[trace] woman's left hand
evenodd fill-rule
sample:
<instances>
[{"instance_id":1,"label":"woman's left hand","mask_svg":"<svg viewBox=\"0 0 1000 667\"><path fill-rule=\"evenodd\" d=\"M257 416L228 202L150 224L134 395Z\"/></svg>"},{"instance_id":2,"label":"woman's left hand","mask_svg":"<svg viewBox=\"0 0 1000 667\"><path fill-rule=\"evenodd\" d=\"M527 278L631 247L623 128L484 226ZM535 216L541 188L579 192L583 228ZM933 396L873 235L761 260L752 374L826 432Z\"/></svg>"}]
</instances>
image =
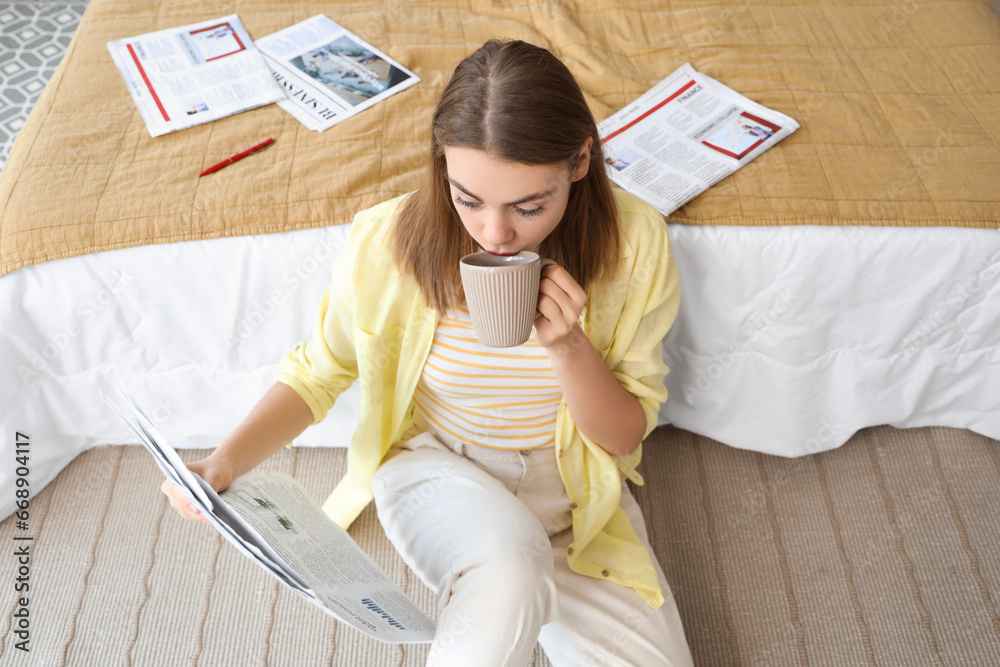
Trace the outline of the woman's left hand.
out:
<instances>
[{"instance_id":1,"label":"woman's left hand","mask_svg":"<svg viewBox=\"0 0 1000 667\"><path fill-rule=\"evenodd\" d=\"M577 323L587 300L587 293L563 267L552 264L542 268L537 309L542 314L534 320L537 341L546 348L572 345L576 335L583 335Z\"/></svg>"}]
</instances>

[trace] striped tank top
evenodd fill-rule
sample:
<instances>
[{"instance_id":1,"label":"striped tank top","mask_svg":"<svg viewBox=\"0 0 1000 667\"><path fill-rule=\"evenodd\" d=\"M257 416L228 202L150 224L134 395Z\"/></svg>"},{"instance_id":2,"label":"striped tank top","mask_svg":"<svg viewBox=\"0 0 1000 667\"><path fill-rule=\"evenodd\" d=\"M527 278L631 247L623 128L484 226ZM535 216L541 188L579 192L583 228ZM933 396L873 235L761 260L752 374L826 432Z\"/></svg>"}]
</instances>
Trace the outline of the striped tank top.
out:
<instances>
[{"instance_id":1,"label":"striped tank top","mask_svg":"<svg viewBox=\"0 0 1000 667\"><path fill-rule=\"evenodd\" d=\"M562 394L546 351L533 337L520 346L511 348L492 348L484 346L476 339L468 309L462 307L445 313L438 324L431 349L414 396L416 422L430 431L471 444L500 449L530 449L554 444L556 415Z\"/></svg>"}]
</instances>

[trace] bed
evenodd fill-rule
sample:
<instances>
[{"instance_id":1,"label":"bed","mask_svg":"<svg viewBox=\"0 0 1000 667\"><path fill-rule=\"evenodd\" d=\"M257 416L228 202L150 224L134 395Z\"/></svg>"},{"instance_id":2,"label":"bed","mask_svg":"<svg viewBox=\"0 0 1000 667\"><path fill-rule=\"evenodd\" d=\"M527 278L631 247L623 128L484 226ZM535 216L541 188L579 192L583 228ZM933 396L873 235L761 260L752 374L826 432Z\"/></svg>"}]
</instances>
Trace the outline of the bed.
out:
<instances>
[{"instance_id":1,"label":"bed","mask_svg":"<svg viewBox=\"0 0 1000 667\"><path fill-rule=\"evenodd\" d=\"M490 36L521 38L549 47L575 72L599 121L686 61L752 99L796 118L801 130L667 219L684 288L680 315L664 343L669 395L660 420L740 449L792 457L836 448L869 424L955 426L1000 439L1000 126L994 120L1000 96L1000 21L985 0L845 3L635 3L526 0L509 6L431 0L375 6L368 3L238 2L231 6L254 36L264 36L322 11L380 48L420 76L423 82L322 134L311 132L275 105L151 140L104 46L111 40L224 14L205 3L92 0L66 56L22 130L0 177L0 418L5 433L31 433L33 490L42 490L80 451L132 439L97 395L124 384L178 447L204 447L219 442L271 383L283 352L310 334L315 308L356 211L417 187L424 155L429 111L455 63ZM357 398L351 391L322 425L307 430L297 445L345 446L352 432ZM197 173L255 138L276 137L268 151L201 180ZM14 510L12 468L0 469L0 517Z\"/></svg>"}]
</instances>

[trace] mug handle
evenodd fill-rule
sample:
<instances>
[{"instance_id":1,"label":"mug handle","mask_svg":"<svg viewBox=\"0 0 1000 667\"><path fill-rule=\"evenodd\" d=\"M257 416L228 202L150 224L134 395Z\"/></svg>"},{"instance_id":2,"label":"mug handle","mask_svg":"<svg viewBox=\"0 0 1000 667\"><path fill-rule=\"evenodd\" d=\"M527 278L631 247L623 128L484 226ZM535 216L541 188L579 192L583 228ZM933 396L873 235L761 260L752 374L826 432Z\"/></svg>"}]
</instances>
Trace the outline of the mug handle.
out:
<instances>
[{"instance_id":1,"label":"mug handle","mask_svg":"<svg viewBox=\"0 0 1000 667\"><path fill-rule=\"evenodd\" d=\"M553 260L546 258L540 258L540 269L544 268L550 265L556 265L557 263ZM536 308L535 319L542 316L541 312Z\"/></svg>"}]
</instances>

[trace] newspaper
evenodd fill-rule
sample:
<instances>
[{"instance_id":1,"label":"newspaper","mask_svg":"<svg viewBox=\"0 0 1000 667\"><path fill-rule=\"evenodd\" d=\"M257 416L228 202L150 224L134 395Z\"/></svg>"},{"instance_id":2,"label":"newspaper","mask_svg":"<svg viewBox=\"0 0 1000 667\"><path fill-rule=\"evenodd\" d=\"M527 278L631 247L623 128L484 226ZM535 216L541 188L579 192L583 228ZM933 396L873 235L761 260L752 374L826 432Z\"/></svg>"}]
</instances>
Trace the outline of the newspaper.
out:
<instances>
[{"instance_id":1,"label":"newspaper","mask_svg":"<svg viewBox=\"0 0 1000 667\"><path fill-rule=\"evenodd\" d=\"M237 478L229 488L218 494L199 476L187 468L174 449L166 443L153 424L127 392L119 390L125 405L122 409L101 391L101 397L125 423L152 455L157 465L166 477L179 487L215 529L240 551L305 600L341 621L379 640L390 643L425 643L433 640L436 625L353 540L345 530L329 519L296 480L287 474L254 472Z\"/></svg>"},{"instance_id":2,"label":"newspaper","mask_svg":"<svg viewBox=\"0 0 1000 667\"><path fill-rule=\"evenodd\" d=\"M614 182L648 202L664 214L668 215L723 178L734 172L799 128L798 123L789 117L760 105L713 79L693 69L688 62L661 81L639 98L598 125L603 144L606 171Z\"/></svg>"},{"instance_id":3,"label":"newspaper","mask_svg":"<svg viewBox=\"0 0 1000 667\"><path fill-rule=\"evenodd\" d=\"M285 99L285 92L275 81L264 59L237 15L233 14L217 19L109 42L107 46L152 137L184 129Z\"/></svg>"},{"instance_id":4,"label":"newspaper","mask_svg":"<svg viewBox=\"0 0 1000 667\"><path fill-rule=\"evenodd\" d=\"M288 99L278 104L312 130L321 132L420 81L418 76L321 13L300 23L258 40L257 46L266 57L276 79L288 93Z\"/></svg>"}]
</instances>

